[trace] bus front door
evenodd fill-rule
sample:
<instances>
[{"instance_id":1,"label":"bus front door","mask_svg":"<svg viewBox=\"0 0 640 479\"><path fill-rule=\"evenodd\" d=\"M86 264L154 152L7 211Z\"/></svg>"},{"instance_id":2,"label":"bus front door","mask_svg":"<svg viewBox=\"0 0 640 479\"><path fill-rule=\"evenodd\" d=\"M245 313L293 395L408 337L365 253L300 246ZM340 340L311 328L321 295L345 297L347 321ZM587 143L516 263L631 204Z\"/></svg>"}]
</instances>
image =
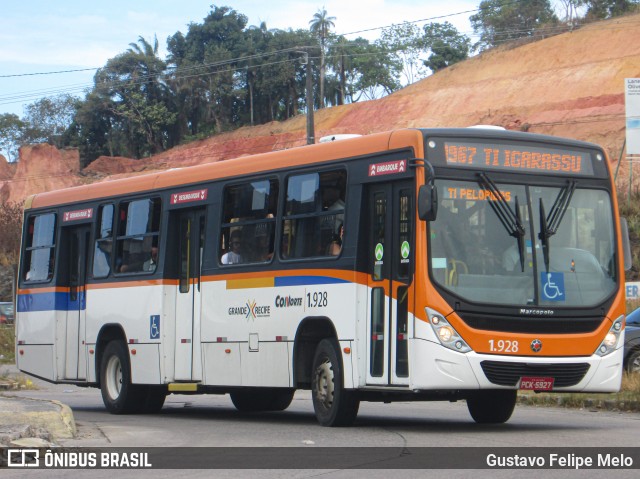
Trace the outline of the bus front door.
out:
<instances>
[{"instance_id":1,"label":"bus front door","mask_svg":"<svg viewBox=\"0 0 640 479\"><path fill-rule=\"evenodd\" d=\"M408 352L409 321L408 316L413 297L412 281L414 248L413 241L413 200L414 196L412 182L400 181L399 182L370 185L368 189L368 261L369 265L368 286L367 351L367 384L377 385L400 386L409 385Z\"/></svg>"},{"instance_id":2,"label":"bus front door","mask_svg":"<svg viewBox=\"0 0 640 479\"><path fill-rule=\"evenodd\" d=\"M62 258L62 267L60 273L60 277L69 287L67 306L65 330L65 350L64 355L65 359L64 374L64 379L86 379L87 364L85 339L86 327L86 284L89 247L90 226L84 226L65 227L62 234L67 236L62 244L67 245Z\"/></svg>"},{"instance_id":3,"label":"bus front door","mask_svg":"<svg viewBox=\"0 0 640 479\"><path fill-rule=\"evenodd\" d=\"M175 367L175 381L198 381L202 379L202 368L200 338L201 302L201 277L202 255L204 245L205 209L194 209L177 211L178 239L177 243L178 253L178 285L176 302Z\"/></svg>"}]
</instances>

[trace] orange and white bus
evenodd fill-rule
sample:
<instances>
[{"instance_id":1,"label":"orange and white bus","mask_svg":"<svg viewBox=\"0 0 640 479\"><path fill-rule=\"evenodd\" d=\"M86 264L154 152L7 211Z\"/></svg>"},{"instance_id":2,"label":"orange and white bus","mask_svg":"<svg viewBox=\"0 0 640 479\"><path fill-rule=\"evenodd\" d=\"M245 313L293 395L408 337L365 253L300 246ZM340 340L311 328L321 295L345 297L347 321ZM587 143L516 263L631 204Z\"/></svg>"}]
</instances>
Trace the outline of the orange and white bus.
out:
<instances>
[{"instance_id":1,"label":"orange and white bus","mask_svg":"<svg viewBox=\"0 0 640 479\"><path fill-rule=\"evenodd\" d=\"M239 410L284 410L297 389L310 389L316 418L325 427L352 424L361 401L465 400L475 422L500 423L510 419L518 390L611 392L620 389L625 317L623 238L614 188L606 155L597 145L526 133L470 128L466 129L406 129L38 194L26 202L17 309L17 364L21 371L46 380L100 388L106 408L113 413L157 412L171 393L229 394Z\"/></svg>"}]
</instances>

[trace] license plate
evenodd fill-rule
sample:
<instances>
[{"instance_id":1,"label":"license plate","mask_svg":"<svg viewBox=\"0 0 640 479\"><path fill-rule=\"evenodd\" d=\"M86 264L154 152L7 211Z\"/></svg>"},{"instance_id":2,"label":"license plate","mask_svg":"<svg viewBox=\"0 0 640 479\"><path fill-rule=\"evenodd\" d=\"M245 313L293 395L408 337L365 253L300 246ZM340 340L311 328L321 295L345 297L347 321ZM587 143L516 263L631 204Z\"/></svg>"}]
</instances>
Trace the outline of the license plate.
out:
<instances>
[{"instance_id":1,"label":"license plate","mask_svg":"<svg viewBox=\"0 0 640 479\"><path fill-rule=\"evenodd\" d=\"M554 378L550 377L521 377L520 382L520 389L523 390L548 391L553 390Z\"/></svg>"}]
</instances>

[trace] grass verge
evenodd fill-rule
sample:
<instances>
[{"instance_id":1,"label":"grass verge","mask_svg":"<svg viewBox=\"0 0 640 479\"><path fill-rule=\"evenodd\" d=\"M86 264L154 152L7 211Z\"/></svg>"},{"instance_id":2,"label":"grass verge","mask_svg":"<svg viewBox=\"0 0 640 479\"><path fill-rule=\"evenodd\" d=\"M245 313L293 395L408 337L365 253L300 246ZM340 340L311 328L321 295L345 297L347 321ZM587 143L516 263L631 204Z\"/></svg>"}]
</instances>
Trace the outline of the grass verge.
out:
<instances>
[{"instance_id":1,"label":"grass verge","mask_svg":"<svg viewBox=\"0 0 640 479\"><path fill-rule=\"evenodd\" d=\"M0 325L0 364L15 364L15 330L14 325Z\"/></svg>"},{"instance_id":2,"label":"grass verge","mask_svg":"<svg viewBox=\"0 0 640 479\"><path fill-rule=\"evenodd\" d=\"M587 409L595 411L602 410L640 412L640 374L634 374L624 373L622 383L621 390L616 393L597 394L593 393L538 393L527 391L520 391L518 397L518 402L522 404Z\"/></svg>"}]
</instances>

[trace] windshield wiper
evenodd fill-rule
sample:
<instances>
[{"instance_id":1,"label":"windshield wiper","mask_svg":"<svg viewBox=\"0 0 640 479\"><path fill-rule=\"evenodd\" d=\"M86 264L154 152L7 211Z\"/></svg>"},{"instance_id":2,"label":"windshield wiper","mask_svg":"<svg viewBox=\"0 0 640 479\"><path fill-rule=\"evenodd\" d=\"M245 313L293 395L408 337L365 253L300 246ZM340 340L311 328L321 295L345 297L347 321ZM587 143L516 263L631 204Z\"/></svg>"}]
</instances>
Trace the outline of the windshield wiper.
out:
<instances>
[{"instance_id":1,"label":"windshield wiper","mask_svg":"<svg viewBox=\"0 0 640 479\"><path fill-rule=\"evenodd\" d=\"M549 268L550 259L549 242L549 238L554 235L557 231L567 210L576 187L576 181L569 181L559 192L550 211L546 217L542 198L539 199L540 227L540 232L538 236L542 243L542 247L546 272Z\"/></svg>"},{"instance_id":2,"label":"windshield wiper","mask_svg":"<svg viewBox=\"0 0 640 479\"><path fill-rule=\"evenodd\" d=\"M525 237L526 231L523 225L519 208L518 197L515 197L515 212L513 211L504 195L497 186L485 173L480 173L478 182L480 186L487 189L494 197L495 201L491 197L489 204L510 236L516 237L521 267L521 271L524 272L525 257L524 253L525 249Z\"/></svg>"}]
</instances>

